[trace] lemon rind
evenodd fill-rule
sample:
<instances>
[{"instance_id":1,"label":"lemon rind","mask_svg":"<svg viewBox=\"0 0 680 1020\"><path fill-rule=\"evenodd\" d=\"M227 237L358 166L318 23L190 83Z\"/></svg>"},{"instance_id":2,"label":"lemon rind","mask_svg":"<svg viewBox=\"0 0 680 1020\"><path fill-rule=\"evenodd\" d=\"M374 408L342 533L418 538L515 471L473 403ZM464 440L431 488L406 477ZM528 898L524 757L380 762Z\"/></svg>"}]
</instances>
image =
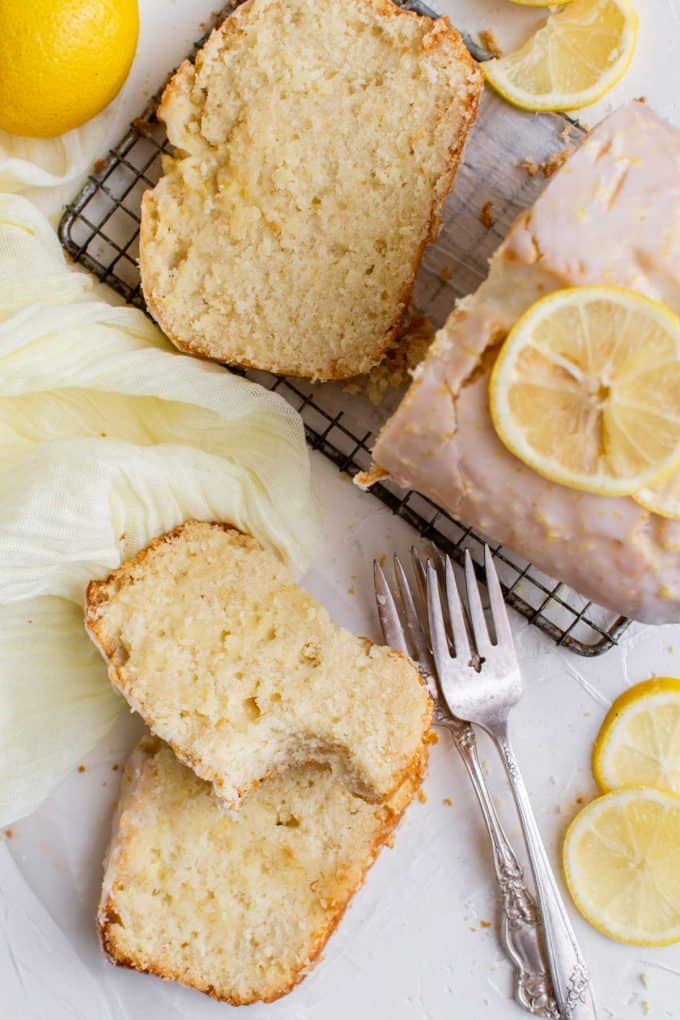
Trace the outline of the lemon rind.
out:
<instances>
[{"instance_id":1,"label":"lemon rind","mask_svg":"<svg viewBox=\"0 0 680 1020\"><path fill-rule=\"evenodd\" d=\"M657 502L653 498L653 489L647 487L631 495L636 503L644 509L668 520L680 520L680 504L675 512L664 508ZM661 481L666 480L670 475L666 475Z\"/></svg>"}]
</instances>

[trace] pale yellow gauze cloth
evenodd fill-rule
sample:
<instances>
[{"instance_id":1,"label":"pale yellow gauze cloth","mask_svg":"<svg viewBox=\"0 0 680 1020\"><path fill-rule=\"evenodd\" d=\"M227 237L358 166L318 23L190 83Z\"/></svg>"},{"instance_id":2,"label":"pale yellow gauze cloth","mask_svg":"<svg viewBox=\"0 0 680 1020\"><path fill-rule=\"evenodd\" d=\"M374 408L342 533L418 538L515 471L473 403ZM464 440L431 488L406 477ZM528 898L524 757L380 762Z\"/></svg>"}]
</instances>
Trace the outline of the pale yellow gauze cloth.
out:
<instances>
[{"instance_id":1,"label":"pale yellow gauze cloth","mask_svg":"<svg viewBox=\"0 0 680 1020\"><path fill-rule=\"evenodd\" d=\"M87 581L107 573L165 531L190 518L228 521L256 536L301 570L319 546L319 525L310 485L310 467L301 418L282 398L217 366L179 354L141 311L128 307L115 307L93 296L94 279L67 266L54 229L30 201L16 194L0 194L0 826L30 813L115 721L121 703L111 690L102 665L82 626L82 600Z\"/></svg>"}]
</instances>

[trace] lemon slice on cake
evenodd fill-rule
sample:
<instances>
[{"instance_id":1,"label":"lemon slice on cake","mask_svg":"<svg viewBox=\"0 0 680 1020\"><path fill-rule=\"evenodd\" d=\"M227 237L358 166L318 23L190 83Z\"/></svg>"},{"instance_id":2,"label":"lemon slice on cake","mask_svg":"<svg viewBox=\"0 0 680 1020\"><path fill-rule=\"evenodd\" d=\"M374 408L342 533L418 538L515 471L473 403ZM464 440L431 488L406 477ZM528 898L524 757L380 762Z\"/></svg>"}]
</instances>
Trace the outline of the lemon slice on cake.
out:
<instances>
[{"instance_id":1,"label":"lemon slice on cake","mask_svg":"<svg viewBox=\"0 0 680 1020\"><path fill-rule=\"evenodd\" d=\"M657 677L636 685L619 697L613 704L604 721L594 747L592 764L595 778L602 791L607 791L626 785L642 784L659 787L680 795L680 678Z\"/></svg>"},{"instance_id":2,"label":"lemon slice on cake","mask_svg":"<svg viewBox=\"0 0 680 1020\"><path fill-rule=\"evenodd\" d=\"M563 849L563 861L567 885L577 908L596 929L615 940L636 945L667 945L680 940L680 796L648 787L628 787L607 794L588 804L576 817L568 828Z\"/></svg>"},{"instance_id":3,"label":"lemon slice on cake","mask_svg":"<svg viewBox=\"0 0 680 1020\"><path fill-rule=\"evenodd\" d=\"M504 57L483 63L482 68L489 83L511 103L527 110L567 110L580 108L596 102L620 80L631 62L637 42L638 20L636 12L630 0L572 0L563 9L549 17L545 24L535 32L523 46Z\"/></svg>"},{"instance_id":4,"label":"lemon slice on cake","mask_svg":"<svg viewBox=\"0 0 680 1020\"><path fill-rule=\"evenodd\" d=\"M490 409L496 431L507 448L540 475L561 485L608 496L631 495L672 473L680 461L680 319L666 307L633 292L611 287L578 287L552 293L534 304L517 322L505 342L496 361L490 383Z\"/></svg>"}]
</instances>

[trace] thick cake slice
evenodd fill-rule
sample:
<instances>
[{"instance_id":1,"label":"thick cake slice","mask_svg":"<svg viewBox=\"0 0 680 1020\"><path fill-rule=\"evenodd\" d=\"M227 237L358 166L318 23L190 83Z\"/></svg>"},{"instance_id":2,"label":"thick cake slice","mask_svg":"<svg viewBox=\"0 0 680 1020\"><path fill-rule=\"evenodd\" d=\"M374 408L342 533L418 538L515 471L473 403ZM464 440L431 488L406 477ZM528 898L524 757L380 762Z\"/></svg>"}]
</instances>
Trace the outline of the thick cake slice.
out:
<instances>
[{"instance_id":1,"label":"thick cake slice","mask_svg":"<svg viewBox=\"0 0 680 1020\"><path fill-rule=\"evenodd\" d=\"M102 946L113 962L180 982L236 1005L277 999L306 976L421 781L426 759L424 750L416 760L411 774L385 805L377 807L355 797L326 768L316 765L299 766L265 782L252 792L236 821L224 812L210 785L201 781L160 742L147 737L129 759L124 775L120 806L107 861L98 917Z\"/></svg>"},{"instance_id":2,"label":"thick cake slice","mask_svg":"<svg viewBox=\"0 0 680 1020\"><path fill-rule=\"evenodd\" d=\"M389 0L246 0L211 36L192 64L185 60L167 87L158 112L176 152L159 183L142 200L140 264L144 294L151 313L179 349L230 363L315 379L343 378L367 371L378 362L400 327L424 246L437 232L441 206L450 188L477 105L482 77L459 36L444 17L437 21L401 10Z\"/></svg>"},{"instance_id":3,"label":"thick cake slice","mask_svg":"<svg viewBox=\"0 0 680 1020\"><path fill-rule=\"evenodd\" d=\"M550 182L532 209L521 215L492 260L488 278L474 295L460 302L436 338L398 410L383 429L374 450L375 477L387 474L403 486L417 489L468 525L527 557L542 570L604 606L647 622L680 621L680 523L643 510L632 498L608 498L576 491L545 480L510 453L495 434L488 408L489 376L500 346L518 317L539 297L557 289L584 284L612 284L641 292L680 312L680 134L640 103L622 108L599 126Z\"/></svg>"},{"instance_id":4,"label":"thick cake slice","mask_svg":"<svg viewBox=\"0 0 680 1020\"><path fill-rule=\"evenodd\" d=\"M202 778L213 782L219 797L235 808L250 787L282 769L311 761L329 764L355 794L375 802L384 799L411 773L430 723L431 703L414 664L400 653L355 636L337 626L319 604L289 579L283 563L251 537L224 525L190 522L160 538L104 581L91 582L87 590L86 628L105 657L112 682L151 727Z\"/></svg>"}]
</instances>

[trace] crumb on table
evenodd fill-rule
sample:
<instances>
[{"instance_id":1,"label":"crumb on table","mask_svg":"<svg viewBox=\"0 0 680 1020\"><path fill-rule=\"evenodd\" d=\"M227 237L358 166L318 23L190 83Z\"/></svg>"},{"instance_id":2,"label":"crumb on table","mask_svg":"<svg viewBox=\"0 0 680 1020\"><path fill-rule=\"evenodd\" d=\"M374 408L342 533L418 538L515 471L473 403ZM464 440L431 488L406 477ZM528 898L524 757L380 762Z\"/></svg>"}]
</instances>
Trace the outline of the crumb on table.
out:
<instances>
[{"instance_id":1,"label":"crumb on table","mask_svg":"<svg viewBox=\"0 0 680 1020\"><path fill-rule=\"evenodd\" d=\"M349 393L366 395L374 406L379 406L389 389L396 389L408 383L414 371L425 355L434 335L434 329L429 319L422 315L416 314L411 319L384 356L382 361L367 374L352 378L342 388Z\"/></svg>"},{"instance_id":2,"label":"crumb on table","mask_svg":"<svg viewBox=\"0 0 680 1020\"><path fill-rule=\"evenodd\" d=\"M438 274L438 278L443 282L445 282L452 278L453 274L453 270L451 266L447 264L442 267Z\"/></svg>"},{"instance_id":3,"label":"crumb on table","mask_svg":"<svg viewBox=\"0 0 680 1020\"><path fill-rule=\"evenodd\" d=\"M12 839L14 835L13 830L10 828L4 830L4 834L7 839Z\"/></svg>"},{"instance_id":4,"label":"crumb on table","mask_svg":"<svg viewBox=\"0 0 680 1020\"><path fill-rule=\"evenodd\" d=\"M488 229L494 226L495 222L494 207L494 203L489 199L482 207L479 217L482 224Z\"/></svg>"},{"instance_id":5,"label":"crumb on table","mask_svg":"<svg viewBox=\"0 0 680 1020\"><path fill-rule=\"evenodd\" d=\"M81 764L78 767L77 771L80 773L84 773L86 770L86 769L85 765Z\"/></svg>"},{"instance_id":6,"label":"crumb on table","mask_svg":"<svg viewBox=\"0 0 680 1020\"><path fill-rule=\"evenodd\" d=\"M112 766L112 771L116 772L119 768L120 767L118 763L114 763Z\"/></svg>"},{"instance_id":7,"label":"crumb on table","mask_svg":"<svg viewBox=\"0 0 680 1020\"><path fill-rule=\"evenodd\" d=\"M145 133L149 131L153 128L153 124L147 120L143 118L134 118L132 121L132 125L135 129L141 133Z\"/></svg>"},{"instance_id":8,"label":"crumb on table","mask_svg":"<svg viewBox=\"0 0 680 1020\"><path fill-rule=\"evenodd\" d=\"M538 163L530 159L524 159L517 164L519 168L524 170L531 178L541 173L546 180L553 176L565 163L575 150L575 146L569 145L559 152L554 153L541 163Z\"/></svg>"},{"instance_id":9,"label":"crumb on table","mask_svg":"<svg viewBox=\"0 0 680 1020\"><path fill-rule=\"evenodd\" d=\"M483 48L494 57L502 57L502 50L492 29L483 29L478 34L479 41Z\"/></svg>"},{"instance_id":10,"label":"crumb on table","mask_svg":"<svg viewBox=\"0 0 680 1020\"><path fill-rule=\"evenodd\" d=\"M453 805L453 802L451 798L447 797L445 797L442 802L444 805L449 806L449 807Z\"/></svg>"},{"instance_id":11,"label":"crumb on table","mask_svg":"<svg viewBox=\"0 0 680 1020\"><path fill-rule=\"evenodd\" d=\"M418 800L421 804L425 804L427 801L427 796L424 790L421 787L418 791L417 796Z\"/></svg>"},{"instance_id":12,"label":"crumb on table","mask_svg":"<svg viewBox=\"0 0 680 1020\"><path fill-rule=\"evenodd\" d=\"M517 164L518 168L523 170L531 177L537 176L541 169L541 165L526 157Z\"/></svg>"},{"instance_id":13,"label":"crumb on table","mask_svg":"<svg viewBox=\"0 0 680 1020\"><path fill-rule=\"evenodd\" d=\"M484 920L480 920L480 927L486 929L490 928L492 927L492 923L488 921Z\"/></svg>"}]
</instances>

